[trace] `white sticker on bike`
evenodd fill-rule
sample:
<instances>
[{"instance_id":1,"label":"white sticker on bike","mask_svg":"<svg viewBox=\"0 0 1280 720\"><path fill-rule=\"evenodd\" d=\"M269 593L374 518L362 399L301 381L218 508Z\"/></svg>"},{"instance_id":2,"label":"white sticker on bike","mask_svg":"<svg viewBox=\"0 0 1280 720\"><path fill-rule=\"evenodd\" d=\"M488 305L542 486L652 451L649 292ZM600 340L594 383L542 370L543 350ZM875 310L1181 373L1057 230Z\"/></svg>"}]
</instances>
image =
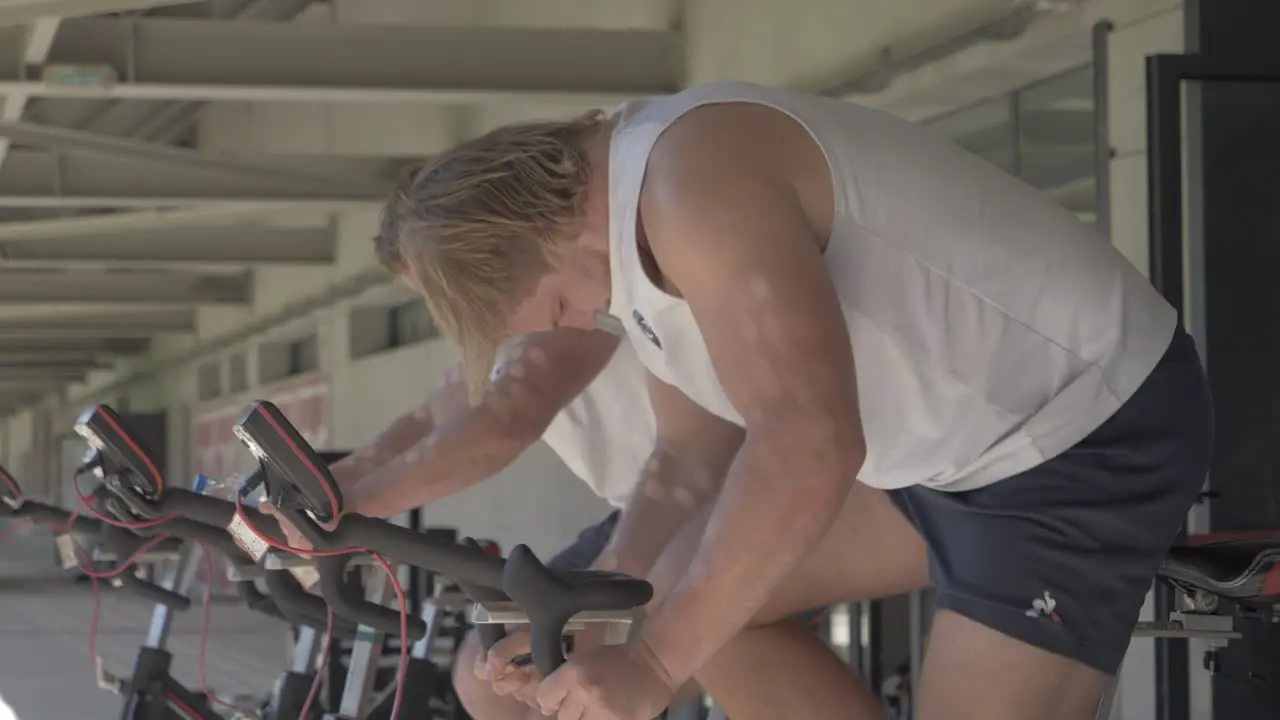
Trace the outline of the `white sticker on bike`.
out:
<instances>
[{"instance_id":1,"label":"white sticker on bike","mask_svg":"<svg viewBox=\"0 0 1280 720\"><path fill-rule=\"evenodd\" d=\"M256 563L260 562L270 549L269 544L252 529L243 519L238 512L233 517L227 528L233 539L241 549L245 551Z\"/></svg>"}]
</instances>

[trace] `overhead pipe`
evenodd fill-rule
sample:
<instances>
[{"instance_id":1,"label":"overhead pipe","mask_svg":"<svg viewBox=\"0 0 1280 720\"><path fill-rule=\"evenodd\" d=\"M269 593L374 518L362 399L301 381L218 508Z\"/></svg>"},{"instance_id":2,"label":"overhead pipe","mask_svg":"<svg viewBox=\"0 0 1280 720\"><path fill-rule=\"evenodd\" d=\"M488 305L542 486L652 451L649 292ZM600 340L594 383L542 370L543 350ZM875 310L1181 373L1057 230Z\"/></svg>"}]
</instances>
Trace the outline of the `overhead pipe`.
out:
<instances>
[{"instance_id":1,"label":"overhead pipe","mask_svg":"<svg viewBox=\"0 0 1280 720\"><path fill-rule=\"evenodd\" d=\"M1036 21L1046 15L1064 12L1088 0L1032 0L1020 3L1010 11L996 19L961 33L922 51L895 59L887 47L882 53L882 61L874 68L837 83L820 93L825 96L834 97L877 94L886 91L898 77L947 59L980 44L1010 42L1024 35Z\"/></svg>"}]
</instances>

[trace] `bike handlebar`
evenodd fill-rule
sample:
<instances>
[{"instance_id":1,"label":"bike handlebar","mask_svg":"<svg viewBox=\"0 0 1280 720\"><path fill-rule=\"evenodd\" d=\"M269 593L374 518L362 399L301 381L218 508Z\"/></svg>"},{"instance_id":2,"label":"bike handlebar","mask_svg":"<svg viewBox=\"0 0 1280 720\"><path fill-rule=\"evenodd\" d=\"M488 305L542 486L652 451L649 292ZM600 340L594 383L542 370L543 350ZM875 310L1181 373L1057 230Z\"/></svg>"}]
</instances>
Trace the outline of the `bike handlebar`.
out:
<instances>
[{"instance_id":1,"label":"bike handlebar","mask_svg":"<svg viewBox=\"0 0 1280 720\"><path fill-rule=\"evenodd\" d=\"M126 570L113 578L118 583L120 588L139 596L148 601L162 605L177 611L187 611L191 605L191 601L189 597L151 582L143 580L130 571Z\"/></svg>"},{"instance_id":2,"label":"bike handlebar","mask_svg":"<svg viewBox=\"0 0 1280 720\"><path fill-rule=\"evenodd\" d=\"M320 577L319 592L338 615L386 634L397 636L401 635L401 613L397 610L366 599L361 592L359 583L348 582L348 566L353 557L349 554L317 557L317 567ZM405 617L408 640L417 640L425 636L427 629L425 621L420 617L410 614Z\"/></svg>"},{"instance_id":3,"label":"bike handlebar","mask_svg":"<svg viewBox=\"0 0 1280 720\"><path fill-rule=\"evenodd\" d=\"M516 546L508 560L493 557L476 546L440 542L408 528L354 514L342 515L342 493L325 465L278 408L268 401L252 402L235 423L234 432L262 463L274 471L260 474L272 503L315 547L328 549L361 548L410 565L449 576L466 592L484 588L494 598L503 592L523 608L531 620L533 661L545 678L565 661L560 641L565 626L577 613L592 610L623 610L642 606L652 598L652 587L646 581L618 574L587 571L559 572L545 567L527 546ZM488 631L481 637L487 642L498 634ZM331 528L320 527L335 522Z\"/></svg>"},{"instance_id":4,"label":"bike handlebar","mask_svg":"<svg viewBox=\"0 0 1280 720\"><path fill-rule=\"evenodd\" d=\"M283 569L277 570L269 569L264 571L264 580L271 598L282 615L295 624L308 626L320 630L325 628L329 609L324 600L306 591L298 582L290 571ZM335 617L333 625L335 635L342 637L354 637L357 628L345 618Z\"/></svg>"}]
</instances>

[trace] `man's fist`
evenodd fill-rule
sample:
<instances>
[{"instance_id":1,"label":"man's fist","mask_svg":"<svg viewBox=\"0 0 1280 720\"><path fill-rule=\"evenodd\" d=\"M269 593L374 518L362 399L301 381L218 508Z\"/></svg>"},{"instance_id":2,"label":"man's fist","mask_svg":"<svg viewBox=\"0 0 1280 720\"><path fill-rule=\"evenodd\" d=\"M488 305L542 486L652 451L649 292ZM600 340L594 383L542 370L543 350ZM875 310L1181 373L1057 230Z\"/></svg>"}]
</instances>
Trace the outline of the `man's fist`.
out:
<instances>
[{"instance_id":1,"label":"man's fist","mask_svg":"<svg viewBox=\"0 0 1280 720\"><path fill-rule=\"evenodd\" d=\"M491 683L495 693L516 698L531 706L536 706L536 697L540 676L532 666L521 667L512 662L512 658L531 652L529 632L525 630L514 630L485 653L478 654L474 669L476 676Z\"/></svg>"}]
</instances>

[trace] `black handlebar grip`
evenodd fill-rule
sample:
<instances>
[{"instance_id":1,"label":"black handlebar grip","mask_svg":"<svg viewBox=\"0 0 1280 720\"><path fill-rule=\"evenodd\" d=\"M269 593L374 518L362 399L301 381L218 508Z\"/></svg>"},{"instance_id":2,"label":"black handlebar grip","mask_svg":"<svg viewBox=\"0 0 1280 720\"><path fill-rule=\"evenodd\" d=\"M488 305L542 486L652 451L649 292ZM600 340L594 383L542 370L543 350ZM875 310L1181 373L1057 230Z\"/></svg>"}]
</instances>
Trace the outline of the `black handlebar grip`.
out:
<instances>
[{"instance_id":1,"label":"black handlebar grip","mask_svg":"<svg viewBox=\"0 0 1280 720\"><path fill-rule=\"evenodd\" d=\"M530 644L533 663L543 678L548 677L566 661L562 641L564 628L578 611L571 602L572 588L563 582L542 563L526 545L517 545L508 557L503 580L503 589L516 603L524 609L530 620Z\"/></svg>"},{"instance_id":2,"label":"black handlebar grip","mask_svg":"<svg viewBox=\"0 0 1280 720\"><path fill-rule=\"evenodd\" d=\"M147 600L167 607L177 611L185 611L189 609L192 601L188 597L137 577L133 572L127 570L117 576L122 589L127 590Z\"/></svg>"},{"instance_id":3,"label":"black handlebar grip","mask_svg":"<svg viewBox=\"0 0 1280 720\"><path fill-rule=\"evenodd\" d=\"M644 605L652 599L653 589L647 581L620 574L595 571L558 571L547 568L527 546L521 545L513 549L506 563L503 581L504 591L527 612L531 626L531 646L534 663L545 678L565 661L561 641L564 627L577 614L584 611L628 610Z\"/></svg>"},{"instance_id":4,"label":"black handlebar grip","mask_svg":"<svg viewBox=\"0 0 1280 720\"><path fill-rule=\"evenodd\" d=\"M476 634L480 639L483 648L487 651L507 636L503 625L499 623L482 623L475 626ZM475 584L457 582L459 588L474 602L483 602L489 600L495 600L499 601L508 599L502 594ZM480 543L473 538L466 537L461 540L462 545L481 551L485 550Z\"/></svg>"},{"instance_id":5,"label":"black handlebar grip","mask_svg":"<svg viewBox=\"0 0 1280 720\"><path fill-rule=\"evenodd\" d=\"M324 601L310 593L306 592L288 570L267 570L261 575L266 581L266 588L270 594L270 606L256 606L257 611L267 615L280 616L288 624L302 626L323 632L328 622L329 610ZM356 637L356 626L334 615L333 624L333 637L341 639L351 639Z\"/></svg>"},{"instance_id":6,"label":"black handlebar grip","mask_svg":"<svg viewBox=\"0 0 1280 720\"><path fill-rule=\"evenodd\" d=\"M362 583L347 583L347 566L351 559L349 554L317 557L317 566L320 576L319 589L322 596L338 616L394 636L400 636L402 615L401 611L364 599L361 589ZM409 640L416 640L425 636L427 628L424 619L413 614L409 614L405 617Z\"/></svg>"},{"instance_id":7,"label":"black handlebar grip","mask_svg":"<svg viewBox=\"0 0 1280 720\"><path fill-rule=\"evenodd\" d=\"M268 596L259 591L255 583L251 580L240 580L234 582L237 594L248 609L277 618L283 618L275 604Z\"/></svg>"},{"instance_id":8,"label":"black handlebar grip","mask_svg":"<svg viewBox=\"0 0 1280 720\"><path fill-rule=\"evenodd\" d=\"M265 570L263 576L269 594L280 613L295 624L324 629L329 610L324 601L320 598L307 592L298 582L289 570Z\"/></svg>"}]
</instances>

